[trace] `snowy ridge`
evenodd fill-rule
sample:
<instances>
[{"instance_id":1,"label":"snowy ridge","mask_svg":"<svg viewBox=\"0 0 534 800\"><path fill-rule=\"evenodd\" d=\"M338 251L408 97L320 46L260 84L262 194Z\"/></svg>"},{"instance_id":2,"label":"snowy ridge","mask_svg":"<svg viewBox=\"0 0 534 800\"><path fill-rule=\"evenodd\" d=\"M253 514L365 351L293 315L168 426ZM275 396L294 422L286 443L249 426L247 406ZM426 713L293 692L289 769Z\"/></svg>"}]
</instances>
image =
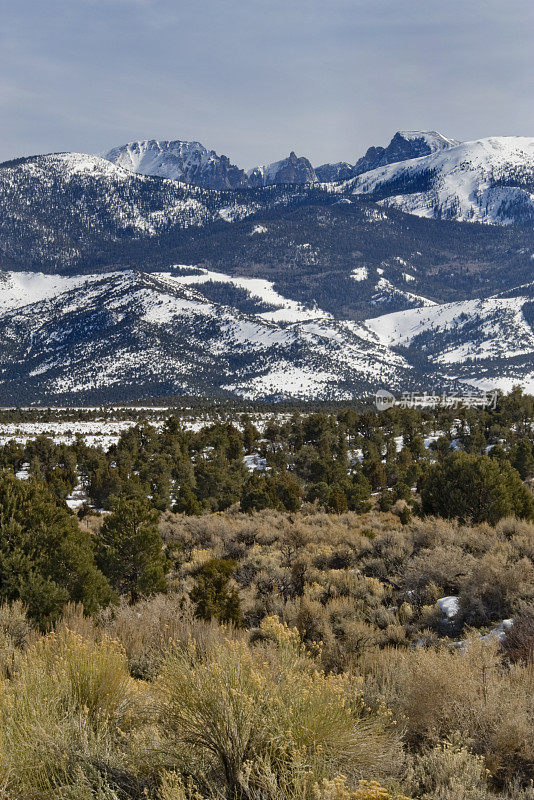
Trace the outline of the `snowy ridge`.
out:
<instances>
[{"instance_id":1,"label":"snowy ridge","mask_svg":"<svg viewBox=\"0 0 534 800\"><path fill-rule=\"evenodd\" d=\"M200 143L178 140L172 141L144 140L131 142L112 149L102 154L103 158L129 171L149 176L155 176L179 181L209 189L223 189L254 188L279 184L301 184L317 182L317 177L309 160L303 157L299 157L293 152L286 158L268 165L255 167L247 172L232 164L226 156L217 154L214 150L209 150Z\"/></svg>"},{"instance_id":2,"label":"snowy ridge","mask_svg":"<svg viewBox=\"0 0 534 800\"><path fill-rule=\"evenodd\" d=\"M534 331L524 312L531 300L525 296L464 301L402 311L366 320L365 325L368 330L373 331L383 345L403 354L409 362L413 356L420 361L425 358L425 370L440 385L457 381L461 384L488 389L497 388L508 390L519 383L528 391L534 390L534 371L532 367L534 352Z\"/></svg>"},{"instance_id":3,"label":"snowy ridge","mask_svg":"<svg viewBox=\"0 0 534 800\"><path fill-rule=\"evenodd\" d=\"M0 315L4 312L49 299L51 299L64 292L83 287L87 287L91 281L91 277L83 276L69 277L28 272L0 272Z\"/></svg>"},{"instance_id":4,"label":"snowy ridge","mask_svg":"<svg viewBox=\"0 0 534 800\"><path fill-rule=\"evenodd\" d=\"M459 141L445 136L437 131L403 130L396 134L406 141L417 142L421 141L428 148L429 152L435 152L453 147L459 144Z\"/></svg>"},{"instance_id":5,"label":"snowy ridge","mask_svg":"<svg viewBox=\"0 0 534 800\"><path fill-rule=\"evenodd\" d=\"M173 141L144 140L132 142L112 149L103 154L103 158L130 171L149 176L156 176L179 181L211 189L229 189L247 186L245 172L229 162L227 156L220 156L213 150L208 150L201 143L177 140Z\"/></svg>"},{"instance_id":6,"label":"snowy ridge","mask_svg":"<svg viewBox=\"0 0 534 800\"><path fill-rule=\"evenodd\" d=\"M354 195L366 195L379 202L419 216L463 221L503 224L526 223L534 221L534 197L532 190L534 175L534 138L520 137L491 137L461 144L414 159L386 165L367 172L343 184L344 189L350 189Z\"/></svg>"},{"instance_id":7,"label":"snowy ridge","mask_svg":"<svg viewBox=\"0 0 534 800\"><path fill-rule=\"evenodd\" d=\"M197 267L177 266L166 272L149 273L129 271L71 277L5 272L0 274L0 319L3 335L0 345L0 402L6 404L34 402L99 402L138 398L146 394L231 394L249 398L315 398L345 399L362 396L384 386L397 391L415 388L522 385L533 389L534 332L526 310L533 304L527 295L424 306L420 297L418 307L357 322L337 320L317 306L310 308L281 294L269 280L234 276Z\"/></svg>"},{"instance_id":8,"label":"snowy ridge","mask_svg":"<svg viewBox=\"0 0 534 800\"><path fill-rule=\"evenodd\" d=\"M9 272L0 290L0 320L4 335L0 344L1 402L16 402L22 395L31 402L93 397L98 400L138 396L149 389L159 394L231 393L248 397L307 397L311 392L320 397L347 398L367 385L394 384L411 369L402 356L390 353L367 328L348 322L336 322L319 309L309 309L277 293L270 282L246 278L238 279L201 269L187 276L187 269L167 273L140 273L131 271L63 280L42 290L43 276L38 276L32 302L22 306L20 293L13 298L14 275ZM255 300L278 306L273 312L245 313L233 306L215 302L203 293L210 284L229 284Z\"/></svg>"}]
</instances>

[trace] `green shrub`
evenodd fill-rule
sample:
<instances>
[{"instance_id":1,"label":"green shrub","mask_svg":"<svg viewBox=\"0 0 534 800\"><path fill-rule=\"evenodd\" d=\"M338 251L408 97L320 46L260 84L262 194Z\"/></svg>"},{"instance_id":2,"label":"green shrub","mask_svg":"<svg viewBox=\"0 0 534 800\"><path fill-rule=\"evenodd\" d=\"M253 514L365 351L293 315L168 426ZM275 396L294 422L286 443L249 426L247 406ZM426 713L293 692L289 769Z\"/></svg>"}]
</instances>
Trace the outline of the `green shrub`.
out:
<instances>
[{"instance_id":1,"label":"green shrub","mask_svg":"<svg viewBox=\"0 0 534 800\"><path fill-rule=\"evenodd\" d=\"M448 456L443 462L431 466L421 483L422 512L474 523L488 522L494 526L502 517L511 516L534 519L534 499L523 484L517 471L507 462L500 462L489 457L461 452Z\"/></svg>"}]
</instances>

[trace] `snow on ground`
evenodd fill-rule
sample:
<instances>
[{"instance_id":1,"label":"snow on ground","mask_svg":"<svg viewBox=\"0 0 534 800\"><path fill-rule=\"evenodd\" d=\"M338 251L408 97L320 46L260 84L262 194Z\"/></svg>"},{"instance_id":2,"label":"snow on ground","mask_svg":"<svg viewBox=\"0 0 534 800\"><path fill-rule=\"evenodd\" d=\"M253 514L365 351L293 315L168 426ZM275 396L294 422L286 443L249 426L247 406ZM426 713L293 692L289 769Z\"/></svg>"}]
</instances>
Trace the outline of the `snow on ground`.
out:
<instances>
[{"instance_id":1,"label":"snow on ground","mask_svg":"<svg viewBox=\"0 0 534 800\"><path fill-rule=\"evenodd\" d=\"M207 302L202 302L196 299L190 299L161 294L157 297L157 301L147 307L142 317L144 321L156 324L170 323L177 317L188 314L193 315L213 316L213 308L211 304Z\"/></svg>"},{"instance_id":2,"label":"snow on ground","mask_svg":"<svg viewBox=\"0 0 534 800\"><path fill-rule=\"evenodd\" d=\"M331 315L317 307L309 308L298 302L285 297L276 291L272 282L264 279L233 276L200 268L196 274L187 274L187 267L181 267L185 270L183 276L176 272L168 273L158 273L156 277L171 286L181 285L190 286L200 285L207 282L226 283L231 284L246 291L253 297L270 305L277 307L274 311L263 312L255 315L263 319L278 322L297 322L312 319L321 319L330 318Z\"/></svg>"},{"instance_id":3,"label":"snow on ground","mask_svg":"<svg viewBox=\"0 0 534 800\"><path fill-rule=\"evenodd\" d=\"M418 182L422 185L426 176L432 175L429 189L386 197L380 204L397 207L406 212L429 218L439 216L470 222L491 222L510 225L514 220L510 212L514 204L534 207L534 197L528 189L512 185L494 185L498 179L512 179L517 172L524 176L526 171L534 169L534 138L511 136L507 137L491 137L468 142L418 158L387 165L367 172L340 185L340 191L350 187L355 195L372 194L391 185L392 193L399 184L416 186Z\"/></svg>"},{"instance_id":4,"label":"snow on ground","mask_svg":"<svg viewBox=\"0 0 534 800\"><path fill-rule=\"evenodd\" d=\"M66 498L66 503L69 508L74 511L80 508L87 500L87 496L85 488L80 481L74 488L71 494Z\"/></svg>"},{"instance_id":5,"label":"snow on ground","mask_svg":"<svg viewBox=\"0 0 534 800\"><path fill-rule=\"evenodd\" d=\"M521 376L516 377L512 376L504 377L494 377L487 379L465 378L463 381L474 388L484 391L490 391L495 389L499 389L505 393L509 393L515 386L520 385L525 393L534 395L534 371L529 374L522 373Z\"/></svg>"},{"instance_id":6,"label":"snow on ground","mask_svg":"<svg viewBox=\"0 0 534 800\"><path fill-rule=\"evenodd\" d=\"M102 276L76 276L70 277L29 272L13 272L0 272L0 313L41 301L54 298L59 294L78 288L82 286L87 287L96 280L101 279Z\"/></svg>"},{"instance_id":7,"label":"snow on ground","mask_svg":"<svg viewBox=\"0 0 534 800\"><path fill-rule=\"evenodd\" d=\"M26 462L22 466L20 470L15 473L16 478L20 480L28 480L29 478L29 472L30 464Z\"/></svg>"},{"instance_id":8,"label":"snow on ground","mask_svg":"<svg viewBox=\"0 0 534 800\"><path fill-rule=\"evenodd\" d=\"M308 368L300 368L289 363L279 363L263 375L258 376L242 385L236 384L229 385L222 387L230 391L234 391L246 399L252 399L260 395L290 396L299 398L306 399L325 388L329 384L336 382L336 374Z\"/></svg>"},{"instance_id":9,"label":"snow on ground","mask_svg":"<svg viewBox=\"0 0 534 800\"><path fill-rule=\"evenodd\" d=\"M514 623L513 618L503 620L492 628L488 633L480 637L481 641L489 643L496 639L501 643ZM462 651L466 651L470 640L460 640L452 643L454 647Z\"/></svg>"},{"instance_id":10,"label":"snow on ground","mask_svg":"<svg viewBox=\"0 0 534 800\"><path fill-rule=\"evenodd\" d=\"M381 276L375 286L376 292L373 296L371 301L373 305L378 305L382 303L387 302L392 298L403 300L419 307L432 307L437 306L435 302L424 297L398 288L391 281ZM384 271L377 268L377 272L381 273Z\"/></svg>"},{"instance_id":11,"label":"snow on ground","mask_svg":"<svg viewBox=\"0 0 534 800\"><path fill-rule=\"evenodd\" d=\"M459 608L458 596L447 596L437 600L437 604L439 608L442 612L448 619L452 619L458 614Z\"/></svg>"},{"instance_id":12,"label":"snow on ground","mask_svg":"<svg viewBox=\"0 0 534 800\"><path fill-rule=\"evenodd\" d=\"M397 453L401 452L404 446L404 436L401 435L394 438Z\"/></svg>"},{"instance_id":13,"label":"snow on ground","mask_svg":"<svg viewBox=\"0 0 534 800\"><path fill-rule=\"evenodd\" d=\"M12 440L23 445L41 435L46 435L59 444L71 444L78 436L82 437L87 445L91 447L100 447L104 450L108 450L111 445L117 443L122 432L136 425L138 420L125 420L107 421L102 419L93 421L35 422L0 423L0 447ZM162 423L156 423L160 428Z\"/></svg>"},{"instance_id":14,"label":"snow on ground","mask_svg":"<svg viewBox=\"0 0 534 800\"><path fill-rule=\"evenodd\" d=\"M366 280L368 277L368 271L367 267L359 267L352 270L351 275L354 281L360 282Z\"/></svg>"},{"instance_id":15,"label":"snow on ground","mask_svg":"<svg viewBox=\"0 0 534 800\"><path fill-rule=\"evenodd\" d=\"M498 638L500 642L505 638L506 634L513 624L514 620L511 618L504 620L494 627L489 633L482 637L481 637L483 641L490 641L494 638Z\"/></svg>"},{"instance_id":16,"label":"snow on ground","mask_svg":"<svg viewBox=\"0 0 534 800\"><path fill-rule=\"evenodd\" d=\"M128 407L116 407L106 409L109 413L109 417L100 417L90 421L48 421L0 423L0 447L13 440L23 445L41 435L47 436L58 444L71 444L79 435L89 447L102 447L105 451L112 445L117 443L122 433L140 423L146 421L159 431L163 428L165 421L174 411L169 407L134 406L135 411L148 411L146 420L135 419L113 419L114 412L126 412ZM220 417L198 415L193 412L184 412L179 413L181 427L195 433L220 421ZM266 425L274 416L280 422L288 421L292 415L288 413L278 414L255 412L248 415L261 434L264 430ZM79 408L58 407L53 409L57 412L84 411L100 411L100 408L79 407ZM17 477L24 479L28 477L29 464L24 464ZM242 430L242 425L240 419L232 417L232 424ZM20 409L35 412L35 408Z\"/></svg>"},{"instance_id":17,"label":"snow on ground","mask_svg":"<svg viewBox=\"0 0 534 800\"><path fill-rule=\"evenodd\" d=\"M258 454L252 454L250 455L245 455L243 460L247 469L251 472L258 470L266 470L267 462L265 458L261 458Z\"/></svg>"},{"instance_id":18,"label":"snow on ground","mask_svg":"<svg viewBox=\"0 0 534 800\"><path fill-rule=\"evenodd\" d=\"M528 346L522 345L518 348L513 348L513 352L507 351L508 357L528 352L534 348L534 335L522 314L522 308L525 302L523 297L494 298L470 300L405 310L366 320L365 325L375 332L381 342L388 346L409 346L416 336L431 330L437 336L439 332L452 331L469 322L480 320L481 325L487 317L490 323L487 333L487 339L497 339L501 334L495 327L495 313L500 314L501 318L513 324L513 340L517 341L519 331L524 336ZM453 353L446 356L448 361L455 358ZM457 360L461 360L459 352Z\"/></svg>"},{"instance_id":19,"label":"snow on ground","mask_svg":"<svg viewBox=\"0 0 534 800\"><path fill-rule=\"evenodd\" d=\"M295 338L291 329L287 330L279 328L275 326L268 326L260 322L256 323L251 319L239 320L232 319L227 322L221 324L221 331L228 332L234 344L241 345L247 348L252 346L256 349L268 349L275 345L288 347L292 344Z\"/></svg>"}]
</instances>

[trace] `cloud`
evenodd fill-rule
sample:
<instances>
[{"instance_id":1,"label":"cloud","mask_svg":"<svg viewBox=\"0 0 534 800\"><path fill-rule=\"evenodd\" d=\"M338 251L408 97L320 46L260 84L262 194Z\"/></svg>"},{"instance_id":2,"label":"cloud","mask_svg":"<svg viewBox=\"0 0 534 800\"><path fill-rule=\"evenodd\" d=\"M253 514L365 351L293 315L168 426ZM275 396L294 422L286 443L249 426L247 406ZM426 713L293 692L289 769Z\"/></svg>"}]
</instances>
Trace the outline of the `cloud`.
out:
<instances>
[{"instance_id":1,"label":"cloud","mask_svg":"<svg viewBox=\"0 0 534 800\"><path fill-rule=\"evenodd\" d=\"M194 138L225 153L244 166L274 160L294 149L316 162L357 159L370 144L385 144L397 128L438 128L460 139L500 133L505 119L508 133L529 133L534 127L534 104L518 101L534 91L534 49L531 45L534 3L530 0L485 0L484 4L454 0L441 4L420 0L225 0L50 0L8 4L0 30L0 161L25 148L29 151L68 149L96 152L135 138Z\"/></svg>"}]
</instances>

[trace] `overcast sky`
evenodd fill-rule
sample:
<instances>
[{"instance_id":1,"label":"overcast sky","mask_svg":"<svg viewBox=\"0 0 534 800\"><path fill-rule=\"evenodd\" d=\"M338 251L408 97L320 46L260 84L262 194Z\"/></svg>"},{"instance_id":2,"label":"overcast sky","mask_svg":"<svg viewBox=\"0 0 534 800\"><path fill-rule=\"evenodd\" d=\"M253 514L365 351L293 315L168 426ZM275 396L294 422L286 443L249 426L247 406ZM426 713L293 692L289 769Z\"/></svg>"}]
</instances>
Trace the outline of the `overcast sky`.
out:
<instances>
[{"instance_id":1,"label":"overcast sky","mask_svg":"<svg viewBox=\"0 0 534 800\"><path fill-rule=\"evenodd\" d=\"M94 153L139 138L197 139L246 168L283 157L293 149L318 164L328 161L355 161L370 144L386 144L397 129L437 129L450 136L465 140L491 135L534 135L534 0L180 0L3 0L0 29L0 160L26 154L70 150Z\"/></svg>"}]
</instances>

